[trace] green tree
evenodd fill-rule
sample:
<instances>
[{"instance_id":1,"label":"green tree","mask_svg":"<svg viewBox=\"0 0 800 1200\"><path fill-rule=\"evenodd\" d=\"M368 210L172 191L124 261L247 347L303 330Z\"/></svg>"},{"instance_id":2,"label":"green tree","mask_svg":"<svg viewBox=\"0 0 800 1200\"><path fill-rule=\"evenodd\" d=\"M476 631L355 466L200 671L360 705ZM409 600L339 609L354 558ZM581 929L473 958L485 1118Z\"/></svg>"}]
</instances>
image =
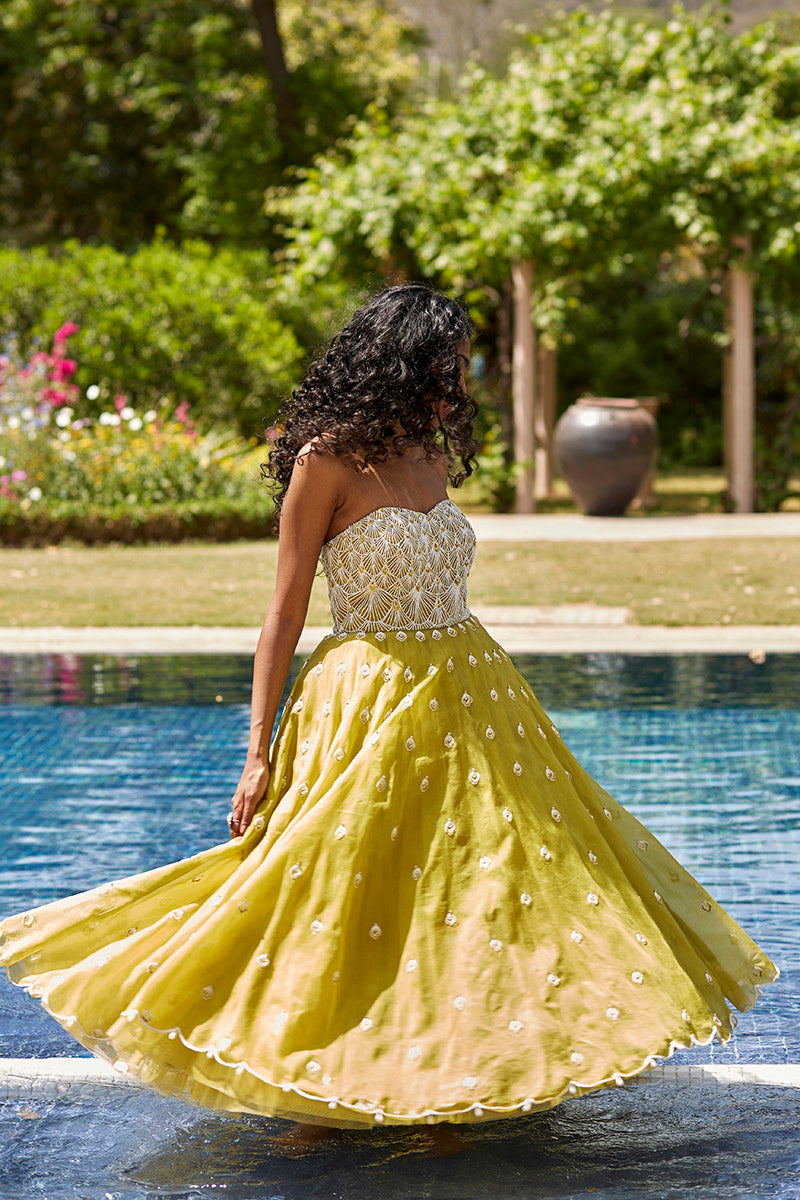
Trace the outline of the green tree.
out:
<instances>
[{"instance_id":1,"label":"green tree","mask_svg":"<svg viewBox=\"0 0 800 1200\"><path fill-rule=\"evenodd\" d=\"M288 104L296 121L296 137L283 137L264 61L258 26L249 0L179 0L160 6L137 0L124 5L93 0L54 5L43 0L8 0L0 14L0 235L6 243L27 245L78 236L127 248L150 237L159 223L172 235L190 234L262 245L271 233L262 206L264 189L279 180L288 163L307 162L346 131L351 114L360 114L370 99L393 107L415 78L417 33L405 21L391 16L379 1L333 0L311 7L288 0L278 6L289 89L278 98L285 117Z\"/></svg>"},{"instance_id":2,"label":"green tree","mask_svg":"<svg viewBox=\"0 0 800 1200\"><path fill-rule=\"evenodd\" d=\"M323 275L336 264L386 275L399 267L474 294L497 295L514 258L532 257L537 265L535 302L538 325L556 342L567 336L567 315L587 285L602 278L621 279L633 268L654 273L661 256L684 244L712 282L734 260L733 237L750 235L763 304L774 305L777 295L800 296L800 50L772 23L734 37L725 5L710 5L697 14L677 6L666 26L607 10L597 15L579 9L538 33L512 54L506 75L499 80L477 66L470 69L455 100L431 99L396 122L374 108L357 124L349 142L314 163L298 190L273 192L268 207L284 218L288 260L303 277ZM791 412L787 316L778 320L773 307L773 334L762 321L762 336L781 344L782 384L769 402ZM725 339L720 328L713 335L719 347Z\"/></svg>"}]
</instances>

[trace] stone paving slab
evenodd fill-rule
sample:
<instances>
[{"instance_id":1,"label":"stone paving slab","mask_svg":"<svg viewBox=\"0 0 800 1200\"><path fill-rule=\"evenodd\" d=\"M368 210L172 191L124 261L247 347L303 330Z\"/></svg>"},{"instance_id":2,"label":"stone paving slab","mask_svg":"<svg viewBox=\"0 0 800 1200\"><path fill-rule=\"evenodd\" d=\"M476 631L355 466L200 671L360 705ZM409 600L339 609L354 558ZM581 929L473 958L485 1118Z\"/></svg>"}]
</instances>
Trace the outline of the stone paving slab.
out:
<instances>
[{"instance_id":1,"label":"stone paving slab","mask_svg":"<svg viewBox=\"0 0 800 1200\"><path fill-rule=\"evenodd\" d=\"M628 542L713 539L724 538L800 538L800 513L716 514L703 514L630 517L588 517L579 513L522 515L514 514L467 514L479 541L571 541Z\"/></svg>"},{"instance_id":2,"label":"stone paving slab","mask_svg":"<svg viewBox=\"0 0 800 1200\"><path fill-rule=\"evenodd\" d=\"M800 653L800 626L714 626L680 627L588 624L584 625L517 625L487 620L486 629L511 653L699 653L752 654L788 652ZM0 653L58 653L128 655L165 654L254 654L260 630L252 627L165 626L159 627L108 627L0 627ZM307 626L298 642L298 653L307 654L331 631L329 627Z\"/></svg>"}]
</instances>

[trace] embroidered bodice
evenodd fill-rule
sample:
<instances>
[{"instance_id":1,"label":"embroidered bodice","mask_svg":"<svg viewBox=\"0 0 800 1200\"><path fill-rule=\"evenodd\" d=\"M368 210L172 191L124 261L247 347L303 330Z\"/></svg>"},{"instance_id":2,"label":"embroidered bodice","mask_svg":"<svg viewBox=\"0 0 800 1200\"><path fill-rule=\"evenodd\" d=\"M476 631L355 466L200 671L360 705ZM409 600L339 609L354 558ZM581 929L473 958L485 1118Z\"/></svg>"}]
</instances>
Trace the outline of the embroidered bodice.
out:
<instances>
[{"instance_id":1,"label":"embroidered bodice","mask_svg":"<svg viewBox=\"0 0 800 1200\"><path fill-rule=\"evenodd\" d=\"M468 520L451 500L443 499L428 512L392 506L379 508L354 522L323 545L320 557L326 574L335 633L399 629L415 629L451 625L468 617L467 578L475 554L475 535Z\"/></svg>"}]
</instances>

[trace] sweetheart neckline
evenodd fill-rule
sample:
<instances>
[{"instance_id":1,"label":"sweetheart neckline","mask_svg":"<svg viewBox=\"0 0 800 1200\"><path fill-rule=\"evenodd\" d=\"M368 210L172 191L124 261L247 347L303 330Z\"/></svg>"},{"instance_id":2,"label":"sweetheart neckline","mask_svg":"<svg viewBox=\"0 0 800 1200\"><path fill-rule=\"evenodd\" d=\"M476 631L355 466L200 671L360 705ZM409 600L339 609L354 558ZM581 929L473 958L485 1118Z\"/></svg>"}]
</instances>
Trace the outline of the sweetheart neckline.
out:
<instances>
[{"instance_id":1,"label":"sweetheart neckline","mask_svg":"<svg viewBox=\"0 0 800 1200\"><path fill-rule=\"evenodd\" d=\"M432 506L429 510L419 510L403 506L384 505L376 508L358 518L346 526L331 538L322 544L322 550L327 549L345 533L369 518L381 512L390 511L406 512L421 516L429 516L443 504L448 503L457 507L450 497L445 497Z\"/></svg>"}]
</instances>

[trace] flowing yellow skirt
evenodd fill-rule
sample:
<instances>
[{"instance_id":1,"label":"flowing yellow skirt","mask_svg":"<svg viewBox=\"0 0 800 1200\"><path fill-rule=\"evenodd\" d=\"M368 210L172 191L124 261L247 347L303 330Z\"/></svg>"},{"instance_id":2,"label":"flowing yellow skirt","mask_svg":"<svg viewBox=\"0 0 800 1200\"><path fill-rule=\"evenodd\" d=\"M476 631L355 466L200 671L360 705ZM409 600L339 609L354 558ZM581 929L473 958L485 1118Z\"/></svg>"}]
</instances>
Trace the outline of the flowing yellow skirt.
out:
<instances>
[{"instance_id":1,"label":"flowing yellow skirt","mask_svg":"<svg viewBox=\"0 0 800 1200\"><path fill-rule=\"evenodd\" d=\"M0 925L0 958L13 982L24 986L81 1044L159 1091L216 1109L274 1115L339 1126L495 1119L535 1111L634 1075L680 1048L730 1038L735 1019L725 1000L744 1012L779 971L769 958L655 838L580 766L506 654L473 616L453 628L327 637L305 663L280 721L268 790L246 835L193 856L9 918Z\"/></svg>"}]
</instances>

